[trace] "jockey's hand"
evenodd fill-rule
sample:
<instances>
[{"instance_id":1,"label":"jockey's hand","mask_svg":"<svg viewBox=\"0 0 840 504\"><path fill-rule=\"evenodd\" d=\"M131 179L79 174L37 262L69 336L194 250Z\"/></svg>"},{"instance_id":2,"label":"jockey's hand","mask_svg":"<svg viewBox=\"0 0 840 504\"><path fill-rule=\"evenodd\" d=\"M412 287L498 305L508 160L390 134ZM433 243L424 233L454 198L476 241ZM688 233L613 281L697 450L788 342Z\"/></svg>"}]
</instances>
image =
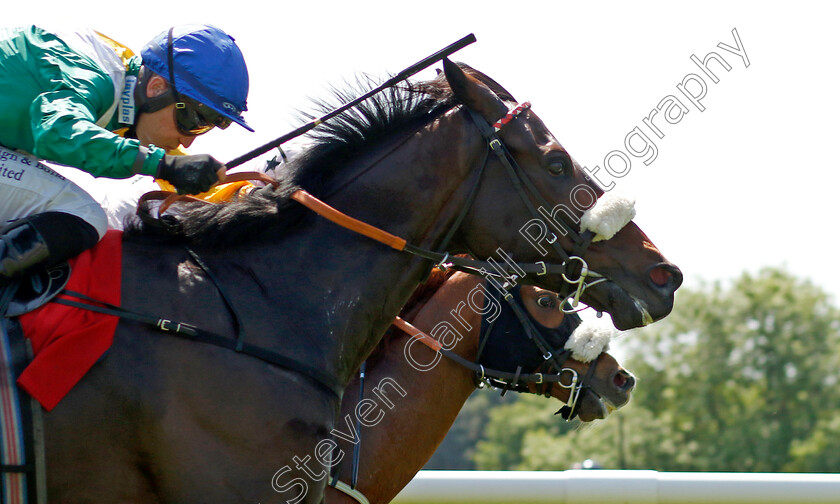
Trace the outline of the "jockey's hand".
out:
<instances>
[{"instance_id":1,"label":"jockey's hand","mask_svg":"<svg viewBox=\"0 0 840 504\"><path fill-rule=\"evenodd\" d=\"M197 194L205 192L215 184L221 181L225 168L224 164L209 155L203 154L199 155L189 155L183 156L165 155L158 167L156 177L170 182L176 189L179 194Z\"/></svg>"}]
</instances>

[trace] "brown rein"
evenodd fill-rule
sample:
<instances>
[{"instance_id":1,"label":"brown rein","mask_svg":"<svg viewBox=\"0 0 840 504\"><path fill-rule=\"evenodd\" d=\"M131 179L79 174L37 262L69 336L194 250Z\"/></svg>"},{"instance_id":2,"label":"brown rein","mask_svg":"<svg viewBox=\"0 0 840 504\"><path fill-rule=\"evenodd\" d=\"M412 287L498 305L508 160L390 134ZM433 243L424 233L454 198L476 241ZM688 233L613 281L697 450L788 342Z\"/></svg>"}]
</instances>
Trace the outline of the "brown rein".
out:
<instances>
[{"instance_id":1,"label":"brown rein","mask_svg":"<svg viewBox=\"0 0 840 504\"><path fill-rule=\"evenodd\" d=\"M530 274L541 276L549 273L558 274L565 273L565 264L547 264L542 261L531 263L512 263L506 260L503 265L497 262L482 261L471 258L453 256L446 252L436 252L412 245L402 238L354 218L330 206L302 189L298 189L290 197L315 213L338 225L386 245L398 251L406 252L432 262L438 267L445 269L450 268L485 277L489 280L493 277L498 277L504 281L503 272L514 277ZM181 201L215 204L192 196L180 195L170 191L152 191L141 196L138 202L138 215L144 216L140 209L142 203L154 200L162 200L157 219L174 203ZM223 183L257 180L276 187L280 182L261 172L239 172L227 175ZM150 219L156 219L150 215L145 215Z\"/></svg>"},{"instance_id":2,"label":"brown rein","mask_svg":"<svg viewBox=\"0 0 840 504\"><path fill-rule=\"evenodd\" d=\"M338 225L368 237L399 251L403 251L407 244L406 240L349 216L337 210L311 195L302 188L292 193L291 198L317 214ZM216 204L211 202L187 195L182 195L169 191L149 191L138 200L138 207L141 203L153 200L162 200L157 216L162 215L172 204L183 201L190 202L199 202L209 204ZM240 172L226 175L224 183L256 180L276 186L278 182L266 174L259 172Z\"/></svg>"}]
</instances>

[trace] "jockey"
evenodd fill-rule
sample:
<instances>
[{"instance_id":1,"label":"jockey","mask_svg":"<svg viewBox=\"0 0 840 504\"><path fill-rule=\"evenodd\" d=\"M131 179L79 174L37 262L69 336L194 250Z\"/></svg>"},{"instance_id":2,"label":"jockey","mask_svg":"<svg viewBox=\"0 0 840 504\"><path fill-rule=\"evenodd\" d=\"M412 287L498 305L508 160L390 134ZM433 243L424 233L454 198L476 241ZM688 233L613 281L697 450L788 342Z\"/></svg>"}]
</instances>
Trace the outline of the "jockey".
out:
<instances>
[{"instance_id":1,"label":"jockey","mask_svg":"<svg viewBox=\"0 0 840 504\"><path fill-rule=\"evenodd\" d=\"M50 31L36 26L0 30L0 151L0 285L39 264L52 264L68 259L95 245L105 232L108 223L102 207L80 187L39 161L44 160L78 168L96 177L125 178L143 173L168 182L180 193L200 194L218 183L224 174L224 164L208 155L173 155L194 142L195 137L215 127L224 128L235 122L253 132L243 118L249 84L245 61L233 38L214 26L202 25L177 26L157 36L136 57L130 49L95 31Z\"/></svg>"}]
</instances>

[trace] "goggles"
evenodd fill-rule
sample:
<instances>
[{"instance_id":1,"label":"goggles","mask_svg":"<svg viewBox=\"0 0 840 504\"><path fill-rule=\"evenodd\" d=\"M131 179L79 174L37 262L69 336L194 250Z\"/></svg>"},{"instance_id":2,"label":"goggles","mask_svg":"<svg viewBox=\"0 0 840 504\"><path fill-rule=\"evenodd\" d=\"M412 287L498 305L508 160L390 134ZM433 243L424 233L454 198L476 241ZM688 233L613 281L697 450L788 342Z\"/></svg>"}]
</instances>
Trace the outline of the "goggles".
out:
<instances>
[{"instance_id":1,"label":"goggles","mask_svg":"<svg viewBox=\"0 0 840 504\"><path fill-rule=\"evenodd\" d=\"M226 128L232 123L231 119L219 113L207 106L189 98L184 96L179 96L176 91L176 95L180 100L175 103L174 112L176 126L179 132L185 135L195 136L203 134L215 127L222 129Z\"/></svg>"},{"instance_id":2,"label":"goggles","mask_svg":"<svg viewBox=\"0 0 840 504\"><path fill-rule=\"evenodd\" d=\"M178 93L175 83L174 62L174 55L172 37L174 28L170 28L168 35L168 54L169 82L175 101L174 113L176 126L179 132L185 135L194 136L203 134L215 127L225 129L231 124L232 120L209 107L193 99Z\"/></svg>"}]
</instances>

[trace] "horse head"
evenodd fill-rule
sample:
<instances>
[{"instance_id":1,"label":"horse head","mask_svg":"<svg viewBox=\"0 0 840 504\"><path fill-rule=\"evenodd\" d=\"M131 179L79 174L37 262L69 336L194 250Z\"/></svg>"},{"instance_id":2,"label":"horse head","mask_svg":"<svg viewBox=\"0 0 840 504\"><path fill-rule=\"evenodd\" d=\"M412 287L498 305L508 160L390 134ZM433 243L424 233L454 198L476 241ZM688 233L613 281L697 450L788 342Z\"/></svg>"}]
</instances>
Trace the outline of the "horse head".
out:
<instances>
[{"instance_id":1,"label":"horse head","mask_svg":"<svg viewBox=\"0 0 840 504\"><path fill-rule=\"evenodd\" d=\"M466 127L472 127L474 141L486 145L484 173L453 244L477 257L497 257L500 250L520 264L533 263L546 265L545 274L512 279L564 293L612 316L613 324L621 330L647 325L666 316L672 310L675 292L682 282L682 272L667 260L640 228L630 220L634 214L632 203L607 194L591 180L527 104L518 104L507 91L490 78L468 67L444 60L444 76L461 108ZM499 228L518 231L499 234Z\"/></svg>"},{"instance_id":2,"label":"horse head","mask_svg":"<svg viewBox=\"0 0 840 504\"><path fill-rule=\"evenodd\" d=\"M599 418L604 418L610 412L627 404L635 387L636 379L632 373L622 367L614 357L607 352L611 332L600 330L603 326L590 326L582 323L576 314L565 314L561 308L563 300L556 293L533 286L524 286L520 292L523 305L535 322L548 330L561 327L566 318L570 318L575 326L570 340L567 334L556 348L572 349L572 357L564 361L564 367L571 369L586 380L584 394L579 403L578 410L579 417L584 421L589 421ZM555 385L550 391L551 396L568 403L570 396L570 388Z\"/></svg>"},{"instance_id":3,"label":"horse head","mask_svg":"<svg viewBox=\"0 0 840 504\"><path fill-rule=\"evenodd\" d=\"M524 286L513 291L514 300L525 309L538 334L528 334L521 321L512 315L513 309L503 306L494 322L486 324L486 342L480 361L485 367L512 372L519 366L526 372L537 372L559 374L562 381L551 384L529 384L528 388L530 392L553 397L565 402L569 407L560 410L567 418L573 411L585 422L605 417L613 410L621 407L629 401L636 382L635 377L621 366L607 351L612 331L602 325L583 322L576 313L565 314L561 308L564 301L557 293L533 286ZM543 338L548 352L534 344L535 338ZM561 362L553 360L553 356L561 356Z\"/></svg>"}]
</instances>

